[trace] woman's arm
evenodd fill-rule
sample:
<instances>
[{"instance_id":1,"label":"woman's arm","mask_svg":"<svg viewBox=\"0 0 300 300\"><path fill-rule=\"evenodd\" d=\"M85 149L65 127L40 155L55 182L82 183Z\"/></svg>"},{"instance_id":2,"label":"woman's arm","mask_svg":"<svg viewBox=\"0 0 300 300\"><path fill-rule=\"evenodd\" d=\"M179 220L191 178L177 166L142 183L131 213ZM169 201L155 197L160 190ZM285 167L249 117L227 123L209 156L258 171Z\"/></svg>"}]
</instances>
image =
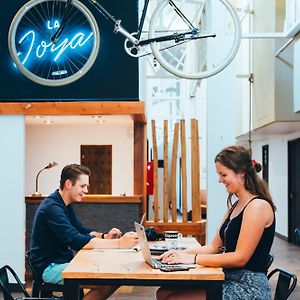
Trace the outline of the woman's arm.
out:
<instances>
[{"instance_id":1,"label":"woman's arm","mask_svg":"<svg viewBox=\"0 0 300 300\"><path fill-rule=\"evenodd\" d=\"M241 267L245 266L252 256L262 236L264 229L272 224L274 216L271 206L265 201L261 201L260 199L256 199L251 202L246 208L244 212L241 228L236 248L234 252L223 253L214 255L203 255L201 254L197 255L196 261L201 265L216 267L235 268Z\"/></svg>"},{"instance_id":2,"label":"woman's arm","mask_svg":"<svg viewBox=\"0 0 300 300\"><path fill-rule=\"evenodd\" d=\"M271 207L267 202L257 199L250 203L245 210L236 249L234 252L222 253L215 253L211 252L205 254L199 250L197 251L187 253L179 252L173 252L165 255L162 261L166 263L191 263L195 262L200 265L214 267L237 268L245 266L252 256L262 236L264 229L272 223L274 215ZM214 246L218 245L218 237L216 236L214 240ZM213 250L217 248L207 248L207 250L211 249Z\"/></svg>"},{"instance_id":3,"label":"woman's arm","mask_svg":"<svg viewBox=\"0 0 300 300\"><path fill-rule=\"evenodd\" d=\"M98 237L93 238L83 247L84 249L103 248L131 248L137 245L138 241L137 233L133 232L126 232L121 238L117 239L108 239L96 238Z\"/></svg>"},{"instance_id":4,"label":"woman's arm","mask_svg":"<svg viewBox=\"0 0 300 300\"><path fill-rule=\"evenodd\" d=\"M219 235L219 231L218 231L215 236L211 244L200 247L202 248L196 249L191 249L183 250L184 253L195 254L213 254L220 253L220 249L223 245L222 241Z\"/></svg>"}]
</instances>

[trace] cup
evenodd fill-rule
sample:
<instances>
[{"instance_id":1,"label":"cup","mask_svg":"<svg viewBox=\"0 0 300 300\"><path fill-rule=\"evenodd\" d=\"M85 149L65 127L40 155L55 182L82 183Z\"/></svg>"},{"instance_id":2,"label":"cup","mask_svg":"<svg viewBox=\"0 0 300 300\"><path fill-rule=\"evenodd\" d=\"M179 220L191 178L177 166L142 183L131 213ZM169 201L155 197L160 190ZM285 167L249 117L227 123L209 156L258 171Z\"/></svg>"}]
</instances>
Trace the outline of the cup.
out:
<instances>
[{"instance_id":1,"label":"cup","mask_svg":"<svg viewBox=\"0 0 300 300\"><path fill-rule=\"evenodd\" d=\"M166 246L168 250L173 249L177 249L178 245L178 238L182 237L182 234L177 231L165 231L164 234L165 238Z\"/></svg>"}]
</instances>

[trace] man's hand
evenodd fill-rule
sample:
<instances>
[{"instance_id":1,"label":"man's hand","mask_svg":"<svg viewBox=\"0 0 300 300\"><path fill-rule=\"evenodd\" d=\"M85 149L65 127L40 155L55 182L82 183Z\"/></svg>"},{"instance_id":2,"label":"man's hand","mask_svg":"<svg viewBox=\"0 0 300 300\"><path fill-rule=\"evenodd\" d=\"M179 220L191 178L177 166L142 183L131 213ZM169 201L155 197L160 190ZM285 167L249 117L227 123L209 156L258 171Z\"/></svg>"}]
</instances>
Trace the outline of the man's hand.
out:
<instances>
[{"instance_id":1,"label":"man's hand","mask_svg":"<svg viewBox=\"0 0 300 300\"><path fill-rule=\"evenodd\" d=\"M122 236L122 232L118 229L116 228L112 228L106 235L105 233L105 238L108 239L117 239L121 237Z\"/></svg>"},{"instance_id":2,"label":"man's hand","mask_svg":"<svg viewBox=\"0 0 300 300\"><path fill-rule=\"evenodd\" d=\"M118 244L119 248L132 248L138 244L138 237L136 233L137 232L127 232L118 240Z\"/></svg>"}]
</instances>

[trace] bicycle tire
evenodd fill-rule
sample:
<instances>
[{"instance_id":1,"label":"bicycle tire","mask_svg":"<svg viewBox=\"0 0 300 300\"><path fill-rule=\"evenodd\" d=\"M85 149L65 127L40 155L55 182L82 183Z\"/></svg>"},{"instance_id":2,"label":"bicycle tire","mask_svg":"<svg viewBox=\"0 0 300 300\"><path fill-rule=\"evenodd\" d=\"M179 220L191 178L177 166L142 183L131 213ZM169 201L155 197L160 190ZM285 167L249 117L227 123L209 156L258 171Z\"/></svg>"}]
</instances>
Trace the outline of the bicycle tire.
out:
<instances>
[{"instance_id":1,"label":"bicycle tire","mask_svg":"<svg viewBox=\"0 0 300 300\"><path fill-rule=\"evenodd\" d=\"M100 32L96 21L92 14L87 7L77 0L72 0L70 8L70 16L67 21L64 29L56 44L52 43L50 38L57 30L62 19L66 0L31 0L21 7L12 21L9 29L8 38L8 47L12 58L17 68L29 79L39 84L47 86L60 86L72 83L86 74L90 69L94 63L99 51L100 43Z\"/></svg>"},{"instance_id":2,"label":"bicycle tire","mask_svg":"<svg viewBox=\"0 0 300 300\"><path fill-rule=\"evenodd\" d=\"M197 39L181 42L168 41L162 42L151 42L152 53L161 66L174 75L178 77L189 79L201 79L210 77L220 72L230 64L237 52L240 44L241 36L241 26L239 18L234 8L225 0L205 0L201 1L197 0L172 0L175 4L199 31L200 34L206 34L215 33L216 37ZM179 16L172 7L167 0L162 0L155 9L151 18L149 28L149 39L160 37L160 36L174 34L190 30L186 22L182 21Z\"/></svg>"}]
</instances>

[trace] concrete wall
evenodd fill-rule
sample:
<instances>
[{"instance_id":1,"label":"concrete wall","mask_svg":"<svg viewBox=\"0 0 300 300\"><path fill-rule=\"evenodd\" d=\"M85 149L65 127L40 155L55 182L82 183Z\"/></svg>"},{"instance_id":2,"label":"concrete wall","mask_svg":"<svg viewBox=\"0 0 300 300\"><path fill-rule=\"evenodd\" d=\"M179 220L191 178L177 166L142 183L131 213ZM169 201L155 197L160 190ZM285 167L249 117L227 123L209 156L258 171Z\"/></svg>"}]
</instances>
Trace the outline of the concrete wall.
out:
<instances>
[{"instance_id":1,"label":"concrete wall","mask_svg":"<svg viewBox=\"0 0 300 300\"><path fill-rule=\"evenodd\" d=\"M24 191L25 157L25 135L24 118L21 116L6 116L0 115L0 143L1 147L0 164L1 168L0 177L1 202L0 217L0 239L1 243L0 252L0 266L8 264L15 270L22 280L24 280L24 264L25 242L25 214Z\"/></svg>"}]
</instances>

